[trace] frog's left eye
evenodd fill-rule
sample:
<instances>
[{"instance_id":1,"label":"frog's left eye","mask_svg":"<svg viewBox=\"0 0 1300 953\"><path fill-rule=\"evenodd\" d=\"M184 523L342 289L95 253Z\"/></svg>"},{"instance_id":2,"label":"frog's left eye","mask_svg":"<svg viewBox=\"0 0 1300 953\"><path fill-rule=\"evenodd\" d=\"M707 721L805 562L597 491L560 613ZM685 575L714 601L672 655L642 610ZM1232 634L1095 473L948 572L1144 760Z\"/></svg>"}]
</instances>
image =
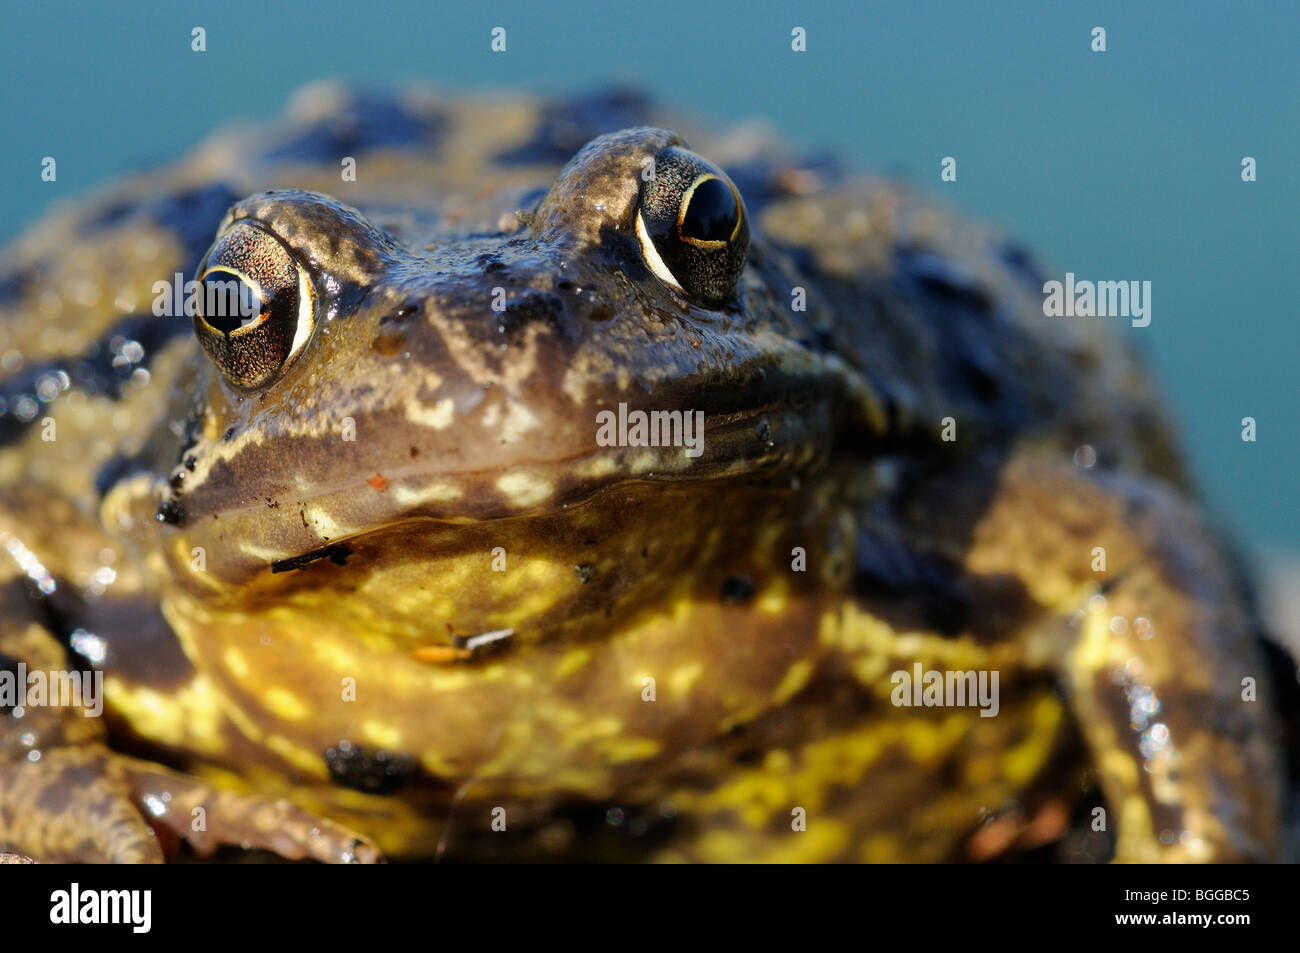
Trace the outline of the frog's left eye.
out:
<instances>
[{"instance_id":1,"label":"frog's left eye","mask_svg":"<svg viewBox=\"0 0 1300 953\"><path fill-rule=\"evenodd\" d=\"M744 205L734 185L721 170L694 153L678 147L669 147L656 156L652 177L644 181L635 227L646 263L658 279L679 292L714 308L730 298L745 264L749 242L749 230Z\"/></svg>"},{"instance_id":2,"label":"frog's left eye","mask_svg":"<svg viewBox=\"0 0 1300 953\"><path fill-rule=\"evenodd\" d=\"M309 342L315 325L315 297L309 276L282 241L265 228L246 219L234 222L216 241L199 269L200 292L197 296L194 324L199 342L230 384L241 390L261 389L277 379Z\"/></svg>"}]
</instances>

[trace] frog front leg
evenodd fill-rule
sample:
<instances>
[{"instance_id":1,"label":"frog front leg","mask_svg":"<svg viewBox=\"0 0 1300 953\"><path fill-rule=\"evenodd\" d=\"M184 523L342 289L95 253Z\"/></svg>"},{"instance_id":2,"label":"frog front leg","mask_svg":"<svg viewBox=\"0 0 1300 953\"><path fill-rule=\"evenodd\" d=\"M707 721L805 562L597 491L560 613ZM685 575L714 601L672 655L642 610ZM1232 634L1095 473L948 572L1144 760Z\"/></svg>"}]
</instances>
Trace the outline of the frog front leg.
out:
<instances>
[{"instance_id":1,"label":"frog front leg","mask_svg":"<svg viewBox=\"0 0 1300 953\"><path fill-rule=\"evenodd\" d=\"M1116 860L1132 862L1270 860L1279 842L1281 773L1272 727L1264 662L1256 646L1254 628L1227 563L1197 514L1174 490L1158 482L1110 474L1091 474L1066 465L1031 460L1004 466L983 516L975 523L964 566L973 578L1009 576L1019 579L1036 604L1053 611L1057 622L1037 622L1025 648L1030 659L1057 667L1096 770L1117 833Z\"/></svg>"},{"instance_id":2,"label":"frog front leg","mask_svg":"<svg viewBox=\"0 0 1300 953\"><path fill-rule=\"evenodd\" d=\"M18 705L0 709L0 849L46 861L111 862L161 862L165 856L162 839L171 845L183 837L201 854L226 844L270 850L292 859L306 857L322 861L374 860L379 853L367 839L283 800L228 792L171 769L112 750L103 717L87 717L97 706L84 689L79 703ZM97 553L112 542L66 502L37 491L5 491L0 494L0 665L26 700L26 678L19 684L17 675L36 673L50 680L65 673L91 686L92 666L70 653L62 627L71 624L66 603L55 606L53 596L86 573L82 551ZM50 519L28 519L33 512Z\"/></svg>"},{"instance_id":3,"label":"frog front leg","mask_svg":"<svg viewBox=\"0 0 1300 953\"><path fill-rule=\"evenodd\" d=\"M42 860L57 862L161 863L166 859L159 833L172 845L184 838L203 857L222 845L270 851L288 859L311 859L326 863L379 861L379 851L369 840L332 821L314 815L284 799L245 795L219 789L186 775L113 752L101 743L43 751L40 763L0 762L0 844Z\"/></svg>"}]
</instances>

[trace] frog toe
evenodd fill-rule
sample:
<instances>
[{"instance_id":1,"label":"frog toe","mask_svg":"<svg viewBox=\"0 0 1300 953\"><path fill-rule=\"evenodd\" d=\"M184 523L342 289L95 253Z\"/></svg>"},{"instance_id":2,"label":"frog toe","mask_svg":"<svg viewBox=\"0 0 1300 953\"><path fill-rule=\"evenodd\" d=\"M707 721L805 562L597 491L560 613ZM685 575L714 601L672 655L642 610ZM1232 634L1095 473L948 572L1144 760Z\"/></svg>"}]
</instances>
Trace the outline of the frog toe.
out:
<instances>
[{"instance_id":1,"label":"frog toe","mask_svg":"<svg viewBox=\"0 0 1300 953\"><path fill-rule=\"evenodd\" d=\"M6 855L46 862L95 863L161 863L182 838L202 857L222 846L267 850L287 859L310 859L325 863L371 863L383 860L378 848L367 838L282 799L245 795L217 789L200 780L96 746L51 749L38 761L17 761L0 765L0 848Z\"/></svg>"},{"instance_id":2,"label":"frog toe","mask_svg":"<svg viewBox=\"0 0 1300 953\"><path fill-rule=\"evenodd\" d=\"M186 840L197 853L205 857L223 845L265 850L291 860L307 859L325 863L382 863L383 857L374 842L344 826L306 810L285 799L236 793L217 788L200 780L138 761L129 772L137 798L155 826Z\"/></svg>"}]
</instances>

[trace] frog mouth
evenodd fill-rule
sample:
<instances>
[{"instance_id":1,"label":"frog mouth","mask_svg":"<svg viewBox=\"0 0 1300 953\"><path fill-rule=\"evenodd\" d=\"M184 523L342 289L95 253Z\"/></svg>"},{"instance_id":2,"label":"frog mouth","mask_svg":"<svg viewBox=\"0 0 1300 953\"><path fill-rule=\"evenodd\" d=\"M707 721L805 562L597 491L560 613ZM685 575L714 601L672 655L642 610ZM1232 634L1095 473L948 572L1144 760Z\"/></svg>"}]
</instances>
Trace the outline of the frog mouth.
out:
<instances>
[{"instance_id":1,"label":"frog mouth","mask_svg":"<svg viewBox=\"0 0 1300 953\"><path fill-rule=\"evenodd\" d=\"M401 469L377 464L374 470L297 496L286 493L236 501L227 496L181 495L178 502L183 511L175 553L187 562L196 547L205 550L206 566L202 578L219 581L224 586L242 586L264 575L285 580L300 570L321 571L324 566L352 567L383 556L375 541L386 533L408 534L413 539L430 533L459 534L490 524L509 537L508 521L538 520L582 505L604 492L632 492L635 487L663 492L671 487L734 481L786 482L819 466L832 443L835 412L828 401L819 403L770 403L713 415L699 456L687 456L687 446L642 446L631 440L625 445L597 446L582 453L478 470L407 466ZM620 425L616 411L610 429L616 434Z\"/></svg>"},{"instance_id":2,"label":"frog mouth","mask_svg":"<svg viewBox=\"0 0 1300 953\"><path fill-rule=\"evenodd\" d=\"M456 416L423 420L438 409L433 403L399 404L359 418L357 426L370 442L342 443L331 432L293 433L290 443L278 442L256 427L227 438L200 457L198 469L164 495L160 515L178 535L172 559L187 562L196 547L206 552L206 578L226 587L287 578L299 570L324 571L327 565L349 566L384 557L371 538L398 527L412 536L516 519L537 519L578 506L603 491L646 484L663 488L721 481L788 481L822 467L846 420L844 395L828 383L824 367L806 359L797 367L766 366L751 373L683 379L656 393L585 399L586 413L575 415L572 400L557 387L535 388L527 396L529 413L542 423L511 442L486 421L489 402L457 404ZM668 428L655 439L640 429L653 421ZM498 419L508 421L507 404L498 404Z\"/></svg>"}]
</instances>

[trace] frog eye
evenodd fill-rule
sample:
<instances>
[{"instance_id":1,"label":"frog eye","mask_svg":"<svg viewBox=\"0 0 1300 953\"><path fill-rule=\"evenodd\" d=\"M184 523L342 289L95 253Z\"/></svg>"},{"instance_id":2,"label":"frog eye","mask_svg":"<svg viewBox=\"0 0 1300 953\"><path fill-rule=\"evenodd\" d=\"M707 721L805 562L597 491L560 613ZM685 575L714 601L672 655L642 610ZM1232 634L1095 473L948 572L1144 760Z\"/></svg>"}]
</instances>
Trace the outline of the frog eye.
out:
<instances>
[{"instance_id":1,"label":"frog eye","mask_svg":"<svg viewBox=\"0 0 1300 953\"><path fill-rule=\"evenodd\" d=\"M731 296L745 264L749 241L749 230L744 205L734 185L720 169L690 151L671 146L655 157L654 175L643 183L636 223L637 234L647 266L665 284L684 295L710 306L718 306Z\"/></svg>"},{"instance_id":2,"label":"frog eye","mask_svg":"<svg viewBox=\"0 0 1300 953\"><path fill-rule=\"evenodd\" d=\"M232 386L242 390L260 389L277 379L308 343L315 325L313 286L306 273L283 242L265 228L246 219L235 222L217 239L199 269L200 292L197 296L194 326L202 347Z\"/></svg>"}]
</instances>

